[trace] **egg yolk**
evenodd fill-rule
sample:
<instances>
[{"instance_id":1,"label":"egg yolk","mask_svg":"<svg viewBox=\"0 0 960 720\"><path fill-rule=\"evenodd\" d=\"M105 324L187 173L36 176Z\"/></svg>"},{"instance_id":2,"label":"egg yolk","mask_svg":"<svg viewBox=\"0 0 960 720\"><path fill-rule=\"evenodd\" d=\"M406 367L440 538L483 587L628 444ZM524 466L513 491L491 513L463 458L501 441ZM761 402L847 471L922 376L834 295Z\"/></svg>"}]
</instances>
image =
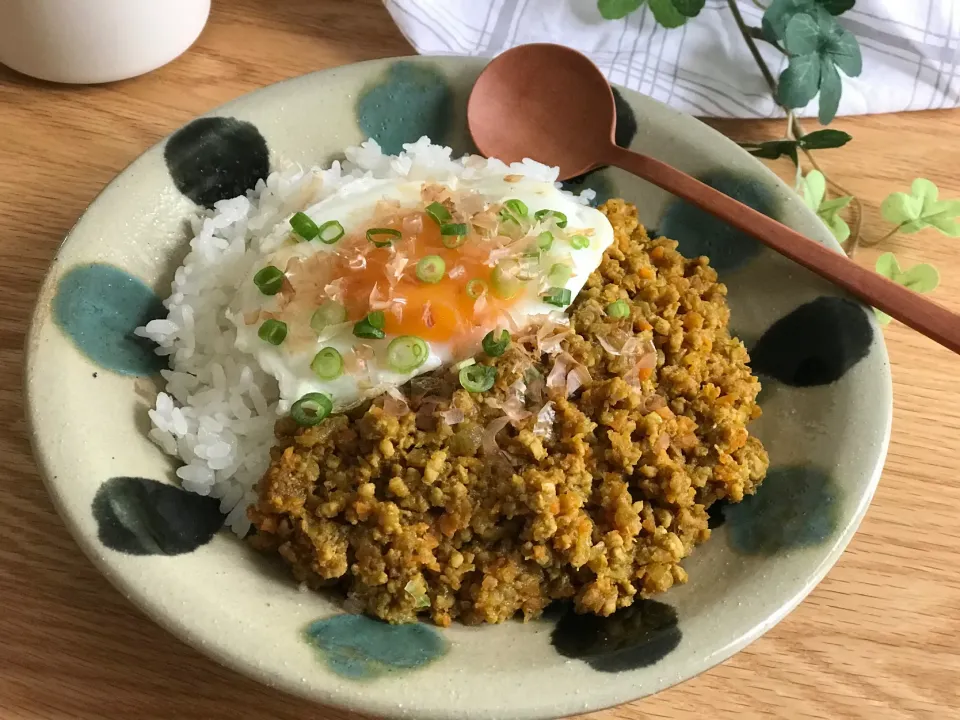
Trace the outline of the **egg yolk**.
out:
<instances>
[{"instance_id":1,"label":"egg yolk","mask_svg":"<svg viewBox=\"0 0 960 720\"><path fill-rule=\"evenodd\" d=\"M492 251L500 245L472 231L457 248L445 247L438 223L424 212L415 211L398 214L394 220L376 226L399 231L402 236L391 239L391 247L377 247L366 238L366 231L349 235L338 242L333 255L318 253L311 273L322 272L328 282L335 282L350 321L357 321L373 310L383 308L386 320L384 331L389 335L415 335L427 341L458 343L475 339L478 328L493 328L505 311L515 304L520 297L499 298L492 291L490 259ZM428 256L439 256L444 262L444 273L435 283L417 278L417 263ZM488 290L479 298L471 297L466 286L474 279L483 280ZM312 286L324 287L313 278ZM314 298L315 306L326 298ZM295 278L292 285L300 292Z\"/></svg>"}]
</instances>

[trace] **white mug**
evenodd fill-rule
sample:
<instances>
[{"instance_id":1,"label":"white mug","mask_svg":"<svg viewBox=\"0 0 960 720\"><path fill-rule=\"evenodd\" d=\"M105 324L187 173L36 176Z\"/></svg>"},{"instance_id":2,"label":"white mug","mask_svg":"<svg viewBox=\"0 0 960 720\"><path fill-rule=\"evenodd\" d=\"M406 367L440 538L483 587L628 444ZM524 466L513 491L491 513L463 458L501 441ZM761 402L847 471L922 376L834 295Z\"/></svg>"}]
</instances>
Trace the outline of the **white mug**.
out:
<instances>
[{"instance_id":1,"label":"white mug","mask_svg":"<svg viewBox=\"0 0 960 720\"><path fill-rule=\"evenodd\" d=\"M140 75L170 62L193 44L206 23L210 9L210 0L0 0L0 62L19 72L45 80L68 83L98 83L119 80Z\"/></svg>"}]
</instances>

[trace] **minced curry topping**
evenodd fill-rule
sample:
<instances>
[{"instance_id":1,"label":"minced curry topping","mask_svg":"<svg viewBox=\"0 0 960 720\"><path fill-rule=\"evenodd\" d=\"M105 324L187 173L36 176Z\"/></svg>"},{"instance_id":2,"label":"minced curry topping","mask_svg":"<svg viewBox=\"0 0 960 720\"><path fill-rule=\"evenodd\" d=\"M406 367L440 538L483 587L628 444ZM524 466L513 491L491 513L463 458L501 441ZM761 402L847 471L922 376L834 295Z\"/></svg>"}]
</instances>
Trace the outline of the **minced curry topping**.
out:
<instances>
[{"instance_id":1,"label":"minced curry topping","mask_svg":"<svg viewBox=\"0 0 960 720\"><path fill-rule=\"evenodd\" d=\"M393 623L413 621L424 615L443 627L455 619L471 624L538 617L553 600L572 599L577 611L606 615L688 579L680 562L709 537L707 510L719 498L737 502L755 491L769 466L766 451L746 426L761 414L756 399L761 384L751 373L744 344L729 335L726 290L705 258L685 259L668 238L650 239L638 221L635 206L613 199L600 208L614 227L616 240L569 309L569 327L552 323L518 332L500 357L477 356L477 362L497 367L495 386L483 393L467 392L449 367L416 378L401 389L344 414L332 415L315 427L299 428L288 418L278 422L271 466L258 485L258 502L248 510L257 531L251 541L261 549L278 552L298 580L314 588L340 587L354 608ZM606 310L620 300L630 305L627 317Z\"/></svg>"}]
</instances>

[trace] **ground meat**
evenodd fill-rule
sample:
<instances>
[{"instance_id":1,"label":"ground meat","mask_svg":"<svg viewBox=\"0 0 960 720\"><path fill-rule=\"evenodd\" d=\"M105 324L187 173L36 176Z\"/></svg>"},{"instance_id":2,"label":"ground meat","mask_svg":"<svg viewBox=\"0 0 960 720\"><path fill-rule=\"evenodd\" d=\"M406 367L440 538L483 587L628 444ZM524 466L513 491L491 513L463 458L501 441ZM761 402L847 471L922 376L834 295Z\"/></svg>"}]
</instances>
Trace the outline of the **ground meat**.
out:
<instances>
[{"instance_id":1,"label":"ground meat","mask_svg":"<svg viewBox=\"0 0 960 720\"><path fill-rule=\"evenodd\" d=\"M578 611L606 615L688 579L680 562L708 537L707 508L721 497L736 503L755 491L769 466L766 451L745 425L761 413L755 400L761 385L750 372L744 344L729 336L726 290L705 258L685 259L669 239L649 240L632 205L613 199L601 208L613 225L616 240L569 310L572 331L545 353L533 334L517 338L500 358L477 357L498 369L495 387L477 395L461 389L449 368L417 378L403 388L411 411L396 417L379 400L305 430L281 420L270 468L258 485L259 499L248 511L258 531L251 541L262 550L279 552L297 579L315 588L337 585L364 612L391 622L410 622L422 613L443 627L455 619L471 624L537 617L553 600L572 599ZM608 318L604 308L620 298L630 303L630 318ZM488 425L502 425L505 412L514 418L490 442ZM462 412L463 421L449 425L444 414L453 407Z\"/></svg>"}]
</instances>

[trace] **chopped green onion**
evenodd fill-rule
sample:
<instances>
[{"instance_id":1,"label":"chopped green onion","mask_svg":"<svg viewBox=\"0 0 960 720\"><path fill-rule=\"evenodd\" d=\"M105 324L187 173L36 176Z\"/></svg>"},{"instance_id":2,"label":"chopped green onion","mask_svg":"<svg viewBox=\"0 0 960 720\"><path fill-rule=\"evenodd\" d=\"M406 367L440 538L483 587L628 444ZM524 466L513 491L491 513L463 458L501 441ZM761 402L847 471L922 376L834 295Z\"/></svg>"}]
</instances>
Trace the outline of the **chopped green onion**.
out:
<instances>
[{"instance_id":1,"label":"chopped green onion","mask_svg":"<svg viewBox=\"0 0 960 720\"><path fill-rule=\"evenodd\" d=\"M304 240L309 241L317 237L320 231L318 226L309 216L302 212L297 212L290 218L289 223L295 232Z\"/></svg>"},{"instance_id":2,"label":"chopped green onion","mask_svg":"<svg viewBox=\"0 0 960 720\"><path fill-rule=\"evenodd\" d=\"M510 335L508 331L503 329L498 338L495 331L491 331L485 335L482 341L482 347L484 352L491 357L499 357L505 352L510 343Z\"/></svg>"},{"instance_id":3,"label":"chopped green onion","mask_svg":"<svg viewBox=\"0 0 960 720\"><path fill-rule=\"evenodd\" d=\"M366 319L374 328L382 330L385 326L385 313L381 309L376 311L373 311L368 314Z\"/></svg>"},{"instance_id":4,"label":"chopped green onion","mask_svg":"<svg viewBox=\"0 0 960 720\"><path fill-rule=\"evenodd\" d=\"M515 296L520 290L523 283L518 277L519 265L516 260L500 260L494 268L491 274L491 283L493 294L502 299L509 299Z\"/></svg>"},{"instance_id":5,"label":"chopped green onion","mask_svg":"<svg viewBox=\"0 0 960 720\"><path fill-rule=\"evenodd\" d=\"M551 267L548 273L547 278L549 283L554 286L563 286L569 281L572 276L573 272L572 268L568 265L563 263L554 263Z\"/></svg>"},{"instance_id":6,"label":"chopped green onion","mask_svg":"<svg viewBox=\"0 0 960 720\"><path fill-rule=\"evenodd\" d=\"M261 292L266 295L275 295L281 290L283 282L284 273L274 266L268 265L256 273L253 280Z\"/></svg>"},{"instance_id":7,"label":"chopped green onion","mask_svg":"<svg viewBox=\"0 0 960 720\"><path fill-rule=\"evenodd\" d=\"M429 355L429 350L425 341L418 337L409 335L394 338L387 347L387 364L392 370L402 373L409 373L422 365L427 359Z\"/></svg>"},{"instance_id":8,"label":"chopped green onion","mask_svg":"<svg viewBox=\"0 0 960 720\"><path fill-rule=\"evenodd\" d=\"M495 367L478 364L474 364L463 368L459 371L459 381L462 387L472 393L479 393L484 392L493 387L496 378L497 372Z\"/></svg>"},{"instance_id":9,"label":"chopped green onion","mask_svg":"<svg viewBox=\"0 0 960 720\"><path fill-rule=\"evenodd\" d=\"M522 201L518 199L509 199L504 202L504 208L515 218L519 220L527 217L529 213L528 206Z\"/></svg>"},{"instance_id":10,"label":"chopped green onion","mask_svg":"<svg viewBox=\"0 0 960 720\"><path fill-rule=\"evenodd\" d=\"M627 318L630 314L630 306L625 300L618 300L611 303L606 307L606 314L611 317L616 318Z\"/></svg>"},{"instance_id":11,"label":"chopped green onion","mask_svg":"<svg viewBox=\"0 0 960 720\"><path fill-rule=\"evenodd\" d=\"M559 211L547 209L543 209L536 212L534 215L535 220L542 222L545 220L553 219L557 227L562 229L566 227L568 223L568 219L566 215Z\"/></svg>"},{"instance_id":12,"label":"chopped green onion","mask_svg":"<svg viewBox=\"0 0 960 720\"><path fill-rule=\"evenodd\" d=\"M544 302L560 307L565 307L571 304L572 293L568 288L555 287L551 287L542 297Z\"/></svg>"},{"instance_id":13,"label":"chopped green onion","mask_svg":"<svg viewBox=\"0 0 960 720\"><path fill-rule=\"evenodd\" d=\"M458 247L465 242L469 229L467 223L445 223L440 225L441 236L441 240L444 246L451 249Z\"/></svg>"},{"instance_id":14,"label":"chopped green onion","mask_svg":"<svg viewBox=\"0 0 960 720\"><path fill-rule=\"evenodd\" d=\"M443 258L437 255L429 255L419 260L416 267L416 275L419 280L426 283L437 283L443 278L446 268Z\"/></svg>"},{"instance_id":15,"label":"chopped green onion","mask_svg":"<svg viewBox=\"0 0 960 720\"><path fill-rule=\"evenodd\" d=\"M466 286L466 294L472 299L476 299L486 293L488 288L487 283L481 279L475 278L469 281Z\"/></svg>"},{"instance_id":16,"label":"chopped green onion","mask_svg":"<svg viewBox=\"0 0 960 720\"><path fill-rule=\"evenodd\" d=\"M444 223L441 227L441 235L454 235L458 236L465 235L468 231L468 225L465 223Z\"/></svg>"},{"instance_id":17,"label":"chopped green onion","mask_svg":"<svg viewBox=\"0 0 960 720\"><path fill-rule=\"evenodd\" d=\"M285 322L270 318L263 322L258 330L258 335L260 339L275 346L279 346L284 340L287 334L288 328Z\"/></svg>"},{"instance_id":18,"label":"chopped green onion","mask_svg":"<svg viewBox=\"0 0 960 720\"><path fill-rule=\"evenodd\" d=\"M575 249L584 249L588 247L590 243L590 241L588 237L584 235L573 235L570 239L571 246Z\"/></svg>"},{"instance_id":19,"label":"chopped green onion","mask_svg":"<svg viewBox=\"0 0 960 720\"><path fill-rule=\"evenodd\" d=\"M448 209L441 202L433 202L425 208L426 213L440 225L451 222L452 216Z\"/></svg>"},{"instance_id":20,"label":"chopped green onion","mask_svg":"<svg viewBox=\"0 0 960 720\"><path fill-rule=\"evenodd\" d=\"M299 425L305 427L315 426L332 412L333 406L331 398L327 394L313 392L305 394L292 405L290 412L292 419Z\"/></svg>"},{"instance_id":21,"label":"chopped green onion","mask_svg":"<svg viewBox=\"0 0 960 720\"><path fill-rule=\"evenodd\" d=\"M385 337L383 329L385 322L385 317L383 311L376 311L370 313L363 319L354 325L353 334L358 337L372 339L381 339Z\"/></svg>"},{"instance_id":22,"label":"chopped green onion","mask_svg":"<svg viewBox=\"0 0 960 720\"><path fill-rule=\"evenodd\" d=\"M476 360L473 358L468 358L456 364L455 367L458 371L470 366L476 364Z\"/></svg>"},{"instance_id":23,"label":"chopped green onion","mask_svg":"<svg viewBox=\"0 0 960 720\"><path fill-rule=\"evenodd\" d=\"M444 246L449 249L454 249L463 244L466 240L468 236L464 235L441 235L441 241Z\"/></svg>"},{"instance_id":24,"label":"chopped green onion","mask_svg":"<svg viewBox=\"0 0 960 720\"><path fill-rule=\"evenodd\" d=\"M377 247L387 247L391 245L393 241L402 237L401 231L391 228L371 228L366 231L366 238Z\"/></svg>"},{"instance_id":25,"label":"chopped green onion","mask_svg":"<svg viewBox=\"0 0 960 720\"><path fill-rule=\"evenodd\" d=\"M326 380L334 380L342 374L344 364L342 356L339 351L332 347L325 347L316 354L310 365L311 370L321 379Z\"/></svg>"},{"instance_id":26,"label":"chopped green onion","mask_svg":"<svg viewBox=\"0 0 960 720\"><path fill-rule=\"evenodd\" d=\"M544 231L539 234L537 240L537 247L544 252L549 251L552 246L554 239L553 233L549 231Z\"/></svg>"},{"instance_id":27,"label":"chopped green onion","mask_svg":"<svg viewBox=\"0 0 960 720\"><path fill-rule=\"evenodd\" d=\"M347 315L346 308L339 302L328 300L321 304L315 312L311 315L310 324L311 327L318 335L327 327L345 322Z\"/></svg>"},{"instance_id":28,"label":"chopped green onion","mask_svg":"<svg viewBox=\"0 0 960 720\"><path fill-rule=\"evenodd\" d=\"M318 229L318 234L319 240L325 244L334 244L344 236L345 231L341 223L336 220L331 220L322 224Z\"/></svg>"}]
</instances>

